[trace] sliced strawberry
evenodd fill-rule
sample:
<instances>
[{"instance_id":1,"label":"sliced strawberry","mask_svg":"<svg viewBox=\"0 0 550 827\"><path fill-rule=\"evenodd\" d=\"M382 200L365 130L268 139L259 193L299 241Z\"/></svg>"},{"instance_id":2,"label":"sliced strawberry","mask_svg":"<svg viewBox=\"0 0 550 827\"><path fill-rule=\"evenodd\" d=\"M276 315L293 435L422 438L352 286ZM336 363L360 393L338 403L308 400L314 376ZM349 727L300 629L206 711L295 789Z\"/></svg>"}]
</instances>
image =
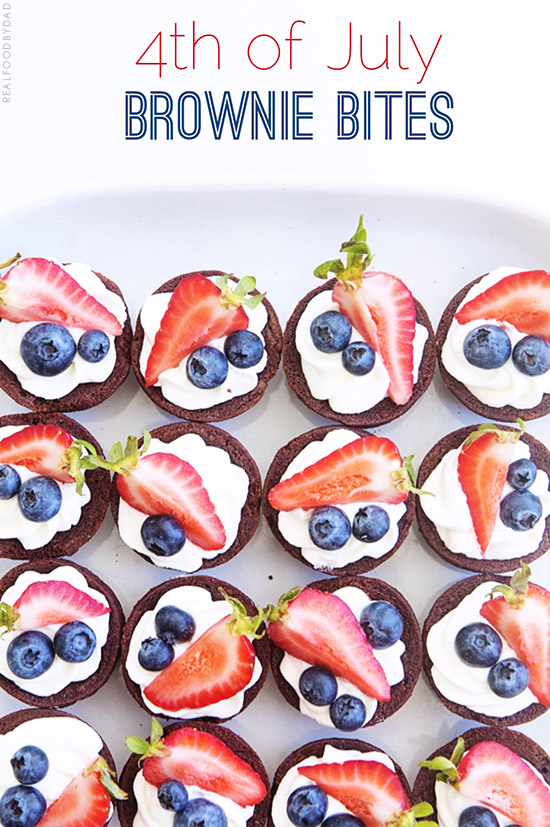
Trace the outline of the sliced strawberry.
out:
<instances>
[{"instance_id":1,"label":"sliced strawberry","mask_svg":"<svg viewBox=\"0 0 550 827\"><path fill-rule=\"evenodd\" d=\"M157 382L160 374L167 369L177 367L183 358L199 347L214 339L227 335L236 330L248 328L248 317L242 306L236 308L226 309L220 301L221 291L213 281L199 274L190 277L182 279L173 292L157 333L148 360L145 373L145 383L148 388Z\"/></svg>"},{"instance_id":2,"label":"sliced strawberry","mask_svg":"<svg viewBox=\"0 0 550 827\"><path fill-rule=\"evenodd\" d=\"M255 805L264 799L267 793L266 787L257 772L214 735L191 727L184 727L169 734L163 741L163 746L169 750L169 755L146 758L143 764L143 774L146 781L157 787L167 780L176 779L185 785L196 786L206 791L214 792L230 799L243 807Z\"/></svg>"},{"instance_id":3,"label":"sliced strawberry","mask_svg":"<svg viewBox=\"0 0 550 827\"><path fill-rule=\"evenodd\" d=\"M39 822L40 827L102 827L108 819L111 811L110 796L101 782L98 773L84 771L67 786L62 793L47 809L44 815Z\"/></svg>"},{"instance_id":4,"label":"sliced strawberry","mask_svg":"<svg viewBox=\"0 0 550 827\"><path fill-rule=\"evenodd\" d=\"M529 584L523 605L519 607L512 607L503 595L483 603L480 613L502 636L515 652L519 659L529 667L530 676L529 687L542 705L550 706L550 592L540 586Z\"/></svg>"},{"instance_id":5,"label":"sliced strawberry","mask_svg":"<svg viewBox=\"0 0 550 827\"><path fill-rule=\"evenodd\" d=\"M338 282L333 291L333 299L365 340L373 346L380 355L389 375L388 396L398 405L403 405L410 399L413 389L413 341L415 333L416 315L414 299L410 291L402 281L394 276L381 272L368 272L363 275L362 286L355 291Z\"/></svg>"},{"instance_id":6,"label":"sliced strawberry","mask_svg":"<svg viewBox=\"0 0 550 827\"><path fill-rule=\"evenodd\" d=\"M458 766L458 786L461 793L468 797L493 808L504 815L520 827L547 827L550 811L550 789L535 773L532 768L515 753L505 746L494 741L486 741L474 745L461 760Z\"/></svg>"},{"instance_id":7,"label":"sliced strawberry","mask_svg":"<svg viewBox=\"0 0 550 827\"><path fill-rule=\"evenodd\" d=\"M34 425L25 427L0 441L0 464L21 465L38 474L50 477L64 483L74 482L74 478L65 470L65 452L72 446L73 438L69 433L55 425Z\"/></svg>"},{"instance_id":8,"label":"sliced strawberry","mask_svg":"<svg viewBox=\"0 0 550 827\"><path fill-rule=\"evenodd\" d=\"M334 798L352 813L363 821L365 827L383 827L397 820L402 812L410 809L410 803L397 774L383 764L376 761L362 760L351 760L341 763L319 764L312 766L302 766L297 769L299 773L322 788L326 793Z\"/></svg>"},{"instance_id":9,"label":"sliced strawberry","mask_svg":"<svg viewBox=\"0 0 550 827\"><path fill-rule=\"evenodd\" d=\"M472 519L474 531L483 556L489 545L499 512L499 507L505 483L509 464L512 460L517 433L514 439L503 439L498 435L508 432L487 431L480 434L469 444L465 443L458 456L458 478L467 500L468 508Z\"/></svg>"},{"instance_id":10,"label":"sliced strawberry","mask_svg":"<svg viewBox=\"0 0 550 827\"><path fill-rule=\"evenodd\" d=\"M313 665L325 666L336 675L347 679L366 695L381 701L390 700L390 688L383 669L376 658L360 624L346 603L334 594L306 588L295 597L282 598L278 607L269 612L268 634L275 644L291 655Z\"/></svg>"},{"instance_id":11,"label":"sliced strawberry","mask_svg":"<svg viewBox=\"0 0 550 827\"><path fill-rule=\"evenodd\" d=\"M72 276L60 266L42 258L23 258L11 268L0 282L0 317L14 322L37 321L53 322L66 326L72 326L86 330L91 329L99 329L114 336L122 334L122 328L117 318L98 301L85 291Z\"/></svg>"},{"instance_id":12,"label":"sliced strawberry","mask_svg":"<svg viewBox=\"0 0 550 827\"><path fill-rule=\"evenodd\" d=\"M274 486L269 495L270 504L279 511L287 511L300 507L306 509L326 505L375 500L390 503L404 502L408 494L406 487L391 479L402 467L403 461L394 443L387 438L369 435L358 439L336 450L300 472Z\"/></svg>"},{"instance_id":13,"label":"sliced strawberry","mask_svg":"<svg viewBox=\"0 0 550 827\"><path fill-rule=\"evenodd\" d=\"M62 624L72 621L101 616L110 612L110 608L67 582L56 580L32 582L15 602L13 608L20 616L16 627L22 630L39 628L53 624Z\"/></svg>"},{"instance_id":14,"label":"sliced strawberry","mask_svg":"<svg viewBox=\"0 0 550 827\"><path fill-rule=\"evenodd\" d=\"M128 476L118 475L116 481L117 488L122 499L134 508L148 515L169 514L181 523L189 540L202 549L215 550L223 548L226 540L225 531L207 491L203 486L202 479L192 465L170 453L151 453L140 458L136 468Z\"/></svg>"},{"instance_id":15,"label":"sliced strawberry","mask_svg":"<svg viewBox=\"0 0 550 827\"><path fill-rule=\"evenodd\" d=\"M522 333L540 336L550 340L550 273L540 270L517 272L504 278L466 303L455 315L456 320L462 324L481 319L492 320L509 323Z\"/></svg>"}]
</instances>

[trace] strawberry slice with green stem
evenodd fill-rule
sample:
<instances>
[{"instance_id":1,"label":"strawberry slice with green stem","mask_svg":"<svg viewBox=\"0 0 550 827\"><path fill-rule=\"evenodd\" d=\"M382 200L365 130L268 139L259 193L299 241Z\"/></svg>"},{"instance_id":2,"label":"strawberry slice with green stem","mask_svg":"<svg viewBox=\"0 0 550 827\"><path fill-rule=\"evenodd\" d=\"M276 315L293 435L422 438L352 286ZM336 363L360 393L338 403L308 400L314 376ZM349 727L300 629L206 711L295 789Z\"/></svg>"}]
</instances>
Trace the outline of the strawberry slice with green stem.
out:
<instances>
[{"instance_id":1,"label":"strawberry slice with green stem","mask_svg":"<svg viewBox=\"0 0 550 827\"><path fill-rule=\"evenodd\" d=\"M57 799L52 802L39 822L40 827L102 827L107 821L111 813L111 796L122 800L128 797L116 784L113 779L114 774L103 758L99 758L93 764L72 780Z\"/></svg>"},{"instance_id":2,"label":"strawberry slice with green stem","mask_svg":"<svg viewBox=\"0 0 550 827\"><path fill-rule=\"evenodd\" d=\"M171 296L149 355L144 376L146 388L155 385L163 371L177 367L183 359L199 347L237 330L248 328L249 321L243 305L255 309L266 294L246 295L255 289L255 279L249 275L239 281L234 289L230 288L228 275L218 278L216 282L198 273L180 281Z\"/></svg>"},{"instance_id":3,"label":"strawberry slice with green stem","mask_svg":"<svg viewBox=\"0 0 550 827\"><path fill-rule=\"evenodd\" d=\"M109 607L66 581L58 580L38 580L29 585L11 607L5 602L0 603L0 626L5 626L8 631L12 629L23 630L36 629L55 624L62 624L76 620L97 617L110 613Z\"/></svg>"},{"instance_id":4,"label":"strawberry slice with green stem","mask_svg":"<svg viewBox=\"0 0 550 827\"><path fill-rule=\"evenodd\" d=\"M122 327L116 316L80 286L78 282L62 267L44 258L22 258L0 280L0 318L15 322L53 322L68 327L72 326L85 330L99 329L108 334L115 336L121 335ZM15 259L0 265L0 268L8 265Z\"/></svg>"}]
</instances>

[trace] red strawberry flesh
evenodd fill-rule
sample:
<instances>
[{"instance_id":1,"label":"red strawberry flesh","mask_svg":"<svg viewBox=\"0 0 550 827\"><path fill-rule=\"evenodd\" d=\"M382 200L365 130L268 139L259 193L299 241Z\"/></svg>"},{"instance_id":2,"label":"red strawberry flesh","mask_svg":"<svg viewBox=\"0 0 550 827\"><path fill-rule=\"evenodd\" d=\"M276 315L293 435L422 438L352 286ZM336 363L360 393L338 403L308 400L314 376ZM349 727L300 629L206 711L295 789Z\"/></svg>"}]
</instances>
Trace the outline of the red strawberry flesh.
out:
<instances>
[{"instance_id":1,"label":"red strawberry flesh","mask_svg":"<svg viewBox=\"0 0 550 827\"><path fill-rule=\"evenodd\" d=\"M92 772L88 775L82 773L73 780L56 800L52 802L39 822L40 827L102 827L108 819L111 811L110 797L100 780L98 773Z\"/></svg>"},{"instance_id":2,"label":"red strawberry flesh","mask_svg":"<svg viewBox=\"0 0 550 827\"><path fill-rule=\"evenodd\" d=\"M62 483L69 483L74 482L74 478L62 467L66 450L71 447L73 440L72 436L64 430L54 425L31 425L23 428L0 441L0 464L19 465L24 467L37 474L50 477Z\"/></svg>"},{"instance_id":3,"label":"red strawberry flesh","mask_svg":"<svg viewBox=\"0 0 550 827\"><path fill-rule=\"evenodd\" d=\"M158 788L166 780L176 779L185 785L197 786L204 790L217 793L232 800L242 807L252 806L263 800L267 793L266 787L257 772L214 735L191 727L184 727L168 735L164 740L164 746L170 750L167 756L147 758L143 764L143 774L146 781Z\"/></svg>"},{"instance_id":4,"label":"red strawberry flesh","mask_svg":"<svg viewBox=\"0 0 550 827\"><path fill-rule=\"evenodd\" d=\"M396 773L380 762L367 760L350 760L342 763L320 764L309 766L302 766L298 768L299 773L322 788L326 793L337 800L348 810L363 821L366 827L385 827L402 813L411 808L408 798Z\"/></svg>"},{"instance_id":5,"label":"red strawberry flesh","mask_svg":"<svg viewBox=\"0 0 550 827\"><path fill-rule=\"evenodd\" d=\"M355 440L332 452L304 470L277 484L269 493L269 501L274 508L281 511L287 511L300 507L305 509L334 504L341 504L364 501L380 501L388 503L398 503L407 499L408 491L397 488L390 475L401 468L403 461L394 443L387 438L369 435Z\"/></svg>"},{"instance_id":6,"label":"red strawberry flesh","mask_svg":"<svg viewBox=\"0 0 550 827\"><path fill-rule=\"evenodd\" d=\"M22 630L39 628L54 624L62 624L75 620L80 620L101 616L110 612L110 607L96 600L85 592L73 586L69 582L58 580L48 580L31 583L14 603L13 607L19 614L17 628Z\"/></svg>"},{"instance_id":7,"label":"red strawberry flesh","mask_svg":"<svg viewBox=\"0 0 550 827\"><path fill-rule=\"evenodd\" d=\"M5 275L2 280L7 287L0 292L0 317L13 322L53 322L69 327L73 326L84 330L99 329L110 335L117 336L122 333L122 328L116 316L82 288L70 274L57 264L42 258L25 258L16 263Z\"/></svg>"},{"instance_id":8,"label":"red strawberry flesh","mask_svg":"<svg viewBox=\"0 0 550 827\"><path fill-rule=\"evenodd\" d=\"M215 511L215 507L202 483L202 479L192 465L170 453L159 452L146 455L140 458L136 469L128 476L118 475L116 481L117 488L122 499L132 507L148 515L169 514L181 523L184 529L187 537L191 542L203 549L216 550L223 548L226 540L225 530Z\"/></svg>"},{"instance_id":9,"label":"red strawberry flesh","mask_svg":"<svg viewBox=\"0 0 550 827\"><path fill-rule=\"evenodd\" d=\"M147 387L157 384L160 374L164 371L178 366L184 358L199 347L239 329L246 329L248 325L248 317L242 306L228 310L220 303L221 291L213 281L199 274L181 280L172 294L148 358L145 374L145 383Z\"/></svg>"},{"instance_id":10,"label":"red strawberry flesh","mask_svg":"<svg viewBox=\"0 0 550 827\"><path fill-rule=\"evenodd\" d=\"M368 697L383 701L390 700L390 688L383 669L376 658L360 624L346 603L334 594L306 588L288 603L287 613L279 621L271 621L268 626L268 634L272 641L287 653L312 665L323 666L329 669L337 676L347 679Z\"/></svg>"}]
</instances>

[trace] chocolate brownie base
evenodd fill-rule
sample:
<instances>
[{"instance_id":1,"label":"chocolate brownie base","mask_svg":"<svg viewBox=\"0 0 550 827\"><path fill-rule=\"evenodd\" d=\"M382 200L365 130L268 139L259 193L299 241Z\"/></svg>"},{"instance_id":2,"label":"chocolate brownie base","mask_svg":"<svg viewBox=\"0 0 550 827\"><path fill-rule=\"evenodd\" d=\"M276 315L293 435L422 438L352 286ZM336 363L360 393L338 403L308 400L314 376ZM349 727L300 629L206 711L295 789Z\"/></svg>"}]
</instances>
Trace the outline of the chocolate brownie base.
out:
<instances>
[{"instance_id":1,"label":"chocolate brownie base","mask_svg":"<svg viewBox=\"0 0 550 827\"><path fill-rule=\"evenodd\" d=\"M12 568L0 581L0 600L8 588L13 585L19 576L26 571L34 571L41 574L47 574L60 566L67 566L75 569L85 576L88 586L101 592L107 600L111 610L109 618L109 637L102 649L100 664L95 673L85 680L72 682L59 692L45 697L36 695L21 688L4 675L0 673L0 687L23 703L42 708L65 707L92 695L105 684L113 671L119 656L122 631L124 624L124 615L119 600L108 585L88 569L66 560L37 560L30 563Z\"/></svg>"},{"instance_id":2,"label":"chocolate brownie base","mask_svg":"<svg viewBox=\"0 0 550 827\"><path fill-rule=\"evenodd\" d=\"M425 621L422 633L424 671L432 688L439 699L451 712L463 718L467 718L489 726L502 727L512 726L526 723L538 717L547 711L547 707L539 703L532 703L526 708L513 715L498 717L475 712L463 705L449 700L437 688L432 678L432 669L433 663L429 656L427 648L427 636L432 626L443 618L480 584L489 580L507 584L511 581L509 577L493 575L489 578L483 574L464 579L454 584L449 588L435 601ZM449 647L454 646L454 641L449 641Z\"/></svg>"},{"instance_id":3,"label":"chocolate brownie base","mask_svg":"<svg viewBox=\"0 0 550 827\"><path fill-rule=\"evenodd\" d=\"M131 639L138 622L145 612L154 610L157 603L164 593L180 586L194 586L206 589L211 594L214 601L226 600L220 590L224 590L230 596L239 599L244 605L249 616L257 614L258 609L250 598L234 586L224 581L204 576L193 576L172 579L153 588L140 599L132 611L122 633L121 660L123 674L128 690L137 703L151 715L151 710L143 699L140 686L132 681L128 674L126 664ZM256 697L263 685L267 676L269 661L269 643L266 635L253 641L255 652L262 666L262 673L257 682L245 691L242 709L236 714L240 714ZM185 720L200 721L218 723L228 720L233 716L222 718L211 716L205 716ZM181 718L179 714L155 713L156 717ZM151 680L155 678L155 673L151 672Z\"/></svg>"},{"instance_id":4,"label":"chocolate brownie base","mask_svg":"<svg viewBox=\"0 0 550 827\"><path fill-rule=\"evenodd\" d=\"M218 738L240 758L252 767L260 776L267 790L269 790L269 780L264 766L260 758L245 740L227 728L213 724L193 722L193 728L206 732ZM139 756L133 753L123 768L120 778L120 785L128 794L128 799L118 803L118 814L121 827L133 827L133 822L137 812L137 804L133 791L134 780L140 768ZM248 827L263 827L266 821L270 798L268 793L264 799L254 807L253 813L246 823ZM164 730L165 736L188 725L186 721L167 726Z\"/></svg>"},{"instance_id":5,"label":"chocolate brownie base","mask_svg":"<svg viewBox=\"0 0 550 827\"><path fill-rule=\"evenodd\" d=\"M271 792L272 803L280 784L286 773L298 764L312 756L321 758L327 745L343 751L356 751L364 753L371 752L384 752L379 748L363 740L343 738L331 738L314 741L306 744L294 751L284 759L275 772ZM409 800L412 794L407 780L401 768L393 762L398 777ZM270 811L268 827L280 827L273 821L273 812ZM313 783L304 778L304 784ZM346 756L342 754L342 762L346 761Z\"/></svg>"},{"instance_id":6,"label":"chocolate brownie base","mask_svg":"<svg viewBox=\"0 0 550 827\"><path fill-rule=\"evenodd\" d=\"M436 360L435 339L430 320L423 306L415 298L416 321L428 329L429 337L425 345L417 381L414 386L411 398L403 405L396 405L388 396L371 408L361 413L347 414L334 411L327 400L318 400L312 396L302 369L301 357L296 348L295 339L296 328L300 318L306 307L313 297L324 291L333 289L337 279L332 279L308 293L298 304L290 318L285 329L283 341L283 367L289 386L306 406L318 414L346 425L364 427L376 427L387 423L406 413L428 388L433 376Z\"/></svg>"},{"instance_id":7,"label":"chocolate brownie base","mask_svg":"<svg viewBox=\"0 0 550 827\"><path fill-rule=\"evenodd\" d=\"M301 553L301 549L289 543L279 530L278 523L278 511L271 506L268 497L270 491L279 481L291 462L310 442L323 439L327 433L340 427L335 425L329 425L311 430L293 439L277 452L266 475L262 497L262 510L275 537L285 550L298 560L316 571L338 576L343 575L356 575L370 571L391 557L398 549L406 538L414 516L414 495L409 494L406 504L406 510L398 523L399 531L397 542L391 550L381 557L377 558L369 557L366 553L363 558L340 567L336 566L332 568L325 566L316 567L305 559ZM367 435L365 431L350 429L360 437ZM369 544L365 544L365 550L368 551ZM339 551L335 551L336 558Z\"/></svg>"},{"instance_id":8,"label":"chocolate brownie base","mask_svg":"<svg viewBox=\"0 0 550 827\"><path fill-rule=\"evenodd\" d=\"M95 469L85 472L85 481L90 490L91 500L83 507L78 524L65 531L57 533L49 543L35 549L25 549L18 539L0 539L0 557L18 560L34 560L72 555L94 535L102 523L108 506L110 477L109 472L103 469ZM53 424L65 430L75 438L89 442L94 446L98 453L102 455L102 448L94 437L79 423L61 414L39 413L29 413L27 414L16 414L0 417L0 427L9 426L24 426L46 424Z\"/></svg>"},{"instance_id":9,"label":"chocolate brownie base","mask_svg":"<svg viewBox=\"0 0 550 827\"><path fill-rule=\"evenodd\" d=\"M83 383L63 397L54 399L44 399L35 396L24 389L21 385L16 375L10 371L4 363L0 361L0 385L7 394L19 404L34 411L57 412L72 412L86 409L96 406L112 395L125 379L129 371L130 365L130 349L132 338L132 330L128 308L125 303L127 317L121 335L115 338L116 361L113 371L105 381ZM115 283L98 272L94 271L108 289L125 301L119 288Z\"/></svg>"},{"instance_id":10,"label":"chocolate brownie base","mask_svg":"<svg viewBox=\"0 0 550 827\"><path fill-rule=\"evenodd\" d=\"M200 570L211 568L225 563L237 554L252 538L258 526L260 517L261 481L259 469L250 454L238 440L226 432L214 426L181 422L160 427L151 431L151 437L156 438L169 443L183 434L192 433L201 436L207 445L217 447L227 452L233 464L243 468L249 479L249 489L247 499L242 509L237 536L230 547L213 558L204 560ZM116 480L113 479L111 489L111 508L114 519L118 526L118 518L120 498L116 486ZM136 552L143 559L155 566L155 561L146 555ZM162 557L165 562L171 558ZM175 568L171 570L182 571Z\"/></svg>"},{"instance_id":11,"label":"chocolate brownie base","mask_svg":"<svg viewBox=\"0 0 550 827\"><path fill-rule=\"evenodd\" d=\"M466 731L462 736L467 751L475 745L484 741L494 741L507 747L529 763L539 772L546 783L550 785L550 757L537 743L522 733L504 728L488 727L480 727ZM414 803L427 800L436 810L435 781L436 772L424 767L419 772L415 780L412 794ZM456 738L434 751L426 760L432 760L437 756L443 756L450 759L457 740ZM434 817L438 817L436 812Z\"/></svg>"},{"instance_id":12,"label":"chocolate brownie base","mask_svg":"<svg viewBox=\"0 0 550 827\"><path fill-rule=\"evenodd\" d=\"M363 728L380 723L402 707L411 695L422 668L422 645L420 629L415 615L409 604L400 592L385 582L377 579L362 577L340 577L335 579L316 581L304 587L330 593L346 586L361 588L371 600L387 601L396 607L402 616L404 629L401 639L405 645L405 651L401 658L405 676L399 684L391 687L391 699L387 702L379 702L374 716L364 724ZM299 696L281 674L280 665L284 656L284 651L270 642L272 672L280 692L291 706L299 711Z\"/></svg>"},{"instance_id":13,"label":"chocolate brownie base","mask_svg":"<svg viewBox=\"0 0 550 827\"><path fill-rule=\"evenodd\" d=\"M264 298L262 302L267 312L268 320L262 331L267 355L267 364L259 374L256 387L245 395L234 397L225 402L202 409L188 409L181 407L165 398L160 387L152 386L147 388L139 364L140 356L144 340L144 331L141 322L141 315L138 316L131 351L131 361L138 383L155 404L177 417L197 422L210 422L226 420L245 412L259 402L267 388L267 384L276 374L280 359L282 347L282 332L276 312L270 302ZM203 270L179 275L169 280L159 287L153 294L173 292L180 281L198 273L206 277L214 277L226 275L223 271L213 270ZM252 294L256 295L260 292L255 290Z\"/></svg>"},{"instance_id":14,"label":"chocolate brownie base","mask_svg":"<svg viewBox=\"0 0 550 827\"><path fill-rule=\"evenodd\" d=\"M442 378L446 386L459 400L463 404L473 412L485 418L508 422L517 422L518 418L525 420L535 419L550 413L550 394L545 393L540 403L536 407L528 409L521 409L510 405L495 407L485 404L472 394L466 386L460 382L447 371L442 361L442 350L451 324L458 307L465 298L470 289L483 278L484 274L463 287L450 301L443 313L437 329L436 336L437 357Z\"/></svg>"},{"instance_id":15,"label":"chocolate brownie base","mask_svg":"<svg viewBox=\"0 0 550 827\"><path fill-rule=\"evenodd\" d=\"M474 572L493 573L517 570L522 562L530 563L546 552L550 546L550 514L546 519L546 526L541 542L536 550L530 554L508 559L477 559L449 550L440 537L435 525L426 515L422 507L422 496L417 496L416 515L419 528L427 543L441 558L455 566ZM459 447L471 432L475 431L480 426L472 425L453 432L442 438L427 454L420 465L417 476L417 485L419 489L423 488L430 474L448 452ZM538 467L550 476L550 452L541 442L524 432L519 439L529 446L532 459Z\"/></svg>"}]
</instances>

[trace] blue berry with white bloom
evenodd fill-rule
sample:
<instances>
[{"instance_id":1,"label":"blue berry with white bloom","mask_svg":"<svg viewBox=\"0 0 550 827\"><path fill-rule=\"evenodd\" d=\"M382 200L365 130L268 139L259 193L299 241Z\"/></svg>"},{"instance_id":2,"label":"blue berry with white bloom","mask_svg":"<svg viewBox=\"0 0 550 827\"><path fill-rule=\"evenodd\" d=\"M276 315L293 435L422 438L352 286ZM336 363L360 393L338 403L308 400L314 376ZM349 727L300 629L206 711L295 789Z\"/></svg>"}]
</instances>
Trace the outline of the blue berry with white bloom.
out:
<instances>
[{"instance_id":1,"label":"blue berry with white bloom","mask_svg":"<svg viewBox=\"0 0 550 827\"><path fill-rule=\"evenodd\" d=\"M459 827L499 827L499 823L496 817L492 811L485 807L479 806L470 806L461 812L459 819Z\"/></svg>"},{"instance_id":2,"label":"blue berry with white bloom","mask_svg":"<svg viewBox=\"0 0 550 827\"><path fill-rule=\"evenodd\" d=\"M174 649L172 645L167 643L159 638L150 637L142 641L140 649L138 653L138 663L145 669L149 671L160 671L170 665L174 658Z\"/></svg>"},{"instance_id":3,"label":"blue berry with white bloom","mask_svg":"<svg viewBox=\"0 0 550 827\"><path fill-rule=\"evenodd\" d=\"M206 799L201 798L197 798L189 801L184 809L176 813L172 827L227 827L228 823L226 814L220 806Z\"/></svg>"},{"instance_id":4,"label":"blue berry with white bloom","mask_svg":"<svg viewBox=\"0 0 550 827\"><path fill-rule=\"evenodd\" d=\"M504 698L510 698L519 695L528 685L530 676L528 667L517 658L508 658L497 662L490 670L488 676L488 682L491 689L498 696Z\"/></svg>"},{"instance_id":5,"label":"blue berry with white bloom","mask_svg":"<svg viewBox=\"0 0 550 827\"><path fill-rule=\"evenodd\" d=\"M338 687L336 678L332 672L325 667L317 666L311 666L302 672L299 679L299 690L304 699L313 705L318 706L325 706L331 704L337 696Z\"/></svg>"},{"instance_id":6,"label":"blue berry with white bloom","mask_svg":"<svg viewBox=\"0 0 550 827\"><path fill-rule=\"evenodd\" d=\"M97 363L103 361L109 352L110 346L110 341L108 335L102 331L97 329L85 331L79 339L77 347L78 352L82 359L89 363Z\"/></svg>"},{"instance_id":7,"label":"blue berry with white bloom","mask_svg":"<svg viewBox=\"0 0 550 827\"><path fill-rule=\"evenodd\" d=\"M483 369L492 369L502 367L508 360L511 353L511 342L506 332L501 328L495 325L484 325L472 330L466 335L463 345L464 356L470 364Z\"/></svg>"},{"instance_id":8,"label":"blue berry with white bloom","mask_svg":"<svg viewBox=\"0 0 550 827\"><path fill-rule=\"evenodd\" d=\"M76 351L76 344L70 332L64 327L56 323L45 322L37 325L28 330L21 339L20 354L27 367L34 373L41 376L51 377L59 374L66 370L73 361Z\"/></svg>"},{"instance_id":9,"label":"blue berry with white bloom","mask_svg":"<svg viewBox=\"0 0 550 827\"><path fill-rule=\"evenodd\" d=\"M25 745L17 750L10 760L14 775L17 781L21 784L32 785L37 783L45 777L48 771L49 765L49 761L45 752L41 749L33 745Z\"/></svg>"},{"instance_id":10,"label":"blue berry with white bloom","mask_svg":"<svg viewBox=\"0 0 550 827\"><path fill-rule=\"evenodd\" d=\"M186 372L191 383L198 388L203 389L211 389L221 386L226 379L228 374L228 361L224 354L216 348L207 345L198 348L188 356Z\"/></svg>"},{"instance_id":11,"label":"blue berry with white bloom","mask_svg":"<svg viewBox=\"0 0 550 827\"><path fill-rule=\"evenodd\" d=\"M360 623L371 646L375 649L385 649L391 646L401 638L403 631L403 623L401 615L397 608L387 601L371 601L362 611L360 617Z\"/></svg>"},{"instance_id":12,"label":"blue berry with white bloom","mask_svg":"<svg viewBox=\"0 0 550 827\"><path fill-rule=\"evenodd\" d=\"M512 360L516 368L522 373L529 376L540 376L546 373L550 370L550 343L542 337L536 336L526 336L519 341L514 347L512 354Z\"/></svg>"},{"instance_id":13,"label":"blue berry with white bloom","mask_svg":"<svg viewBox=\"0 0 550 827\"><path fill-rule=\"evenodd\" d=\"M5 827L35 827L43 816L47 806L46 800L42 793L34 787L25 785L19 785L7 788L0 800L0 823Z\"/></svg>"},{"instance_id":14,"label":"blue berry with white bloom","mask_svg":"<svg viewBox=\"0 0 550 827\"><path fill-rule=\"evenodd\" d=\"M175 779L171 779L164 782L158 787L157 796L160 804L163 809L179 812L184 809L188 802L189 797L186 787L179 781Z\"/></svg>"},{"instance_id":15,"label":"blue berry with white bloom","mask_svg":"<svg viewBox=\"0 0 550 827\"><path fill-rule=\"evenodd\" d=\"M335 550L344 546L351 536L351 527L350 522L346 514L339 508L332 506L324 506L314 510L310 518L308 528L310 537L313 543L318 547L325 550Z\"/></svg>"},{"instance_id":16,"label":"blue berry with white bloom","mask_svg":"<svg viewBox=\"0 0 550 827\"><path fill-rule=\"evenodd\" d=\"M45 522L57 515L61 507L62 501L62 495L60 485L51 478L43 476L36 476L28 479L21 484L18 493L18 501L21 511L26 518L34 522Z\"/></svg>"},{"instance_id":17,"label":"blue berry with white bloom","mask_svg":"<svg viewBox=\"0 0 550 827\"><path fill-rule=\"evenodd\" d=\"M364 823L360 818L349 813L337 813L327 817L323 823L322 827L364 827Z\"/></svg>"},{"instance_id":18,"label":"blue berry with white bloom","mask_svg":"<svg viewBox=\"0 0 550 827\"><path fill-rule=\"evenodd\" d=\"M316 827L321 824L325 816L328 805L328 801L326 793L317 785L304 785L294 790L288 798L286 807L287 815L292 824L298 827Z\"/></svg>"},{"instance_id":19,"label":"blue berry with white bloom","mask_svg":"<svg viewBox=\"0 0 550 827\"><path fill-rule=\"evenodd\" d=\"M527 490L514 490L505 496L500 503L500 518L504 525L516 531L526 531L532 528L538 522L542 515L542 504L539 498Z\"/></svg>"},{"instance_id":20,"label":"blue berry with white bloom","mask_svg":"<svg viewBox=\"0 0 550 827\"><path fill-rule=\"evenodd\" d=\"M0 467L0 500L10 499L12 497L18 492L21 484L21 479L19 473L13 468L11 466L2 464Z\"/></svg>"},{"instance_id":21,"label":"blue berry with white bloom","mask_svg":"<svg viewBox=\"0 0 550 827\"><path fill-rule=\"evenodd\" d=\"M175 606L169 605L165 605L158 610L155 616L155 630L159 638L170 644L178 642L186 642L192 639L196 629L196 625L193 617L186 611Z\"/></svg>"},{"instance_id":22,"label":"blue berry with white bloom","mask_svg":"<svg viewBox=\"0 0 550 827\"><path fill-rule=\"evenodd\" d=\"M75 620L63 624L56 632L54 636L53 642L55 653L63 660L70 663L78 663L83 662L89 659L95 650L97 642L95 633L89 625L81 621Z\"/></svg>"},{"instance_id":23,"label":"blue berry with white bloom","mask_svg":"<svg viewBox=\"0 0 550 827\"><path fill-rule=\"evenodd\" d=\"M151 552L160 557L168 557L178 553L184 546L186 539L186 535L181 523L169 514L158 514L147 517L142 524L140 532L145 546Z\"/></svg>"},{"instance_id":24,"label":"blue berry with white bloom","mask_svg":"<svg viewBox=\"0 0 550 827\"><path fill-rule=\"evenodd\" d=\"M40 631L34 630L27 630L18 635L10 642L6 654L7 665L17 677L24 679L30 679L38 677L46 672L52 665L54 658L54 650L52 642L48 635Z\"/></svg>"},{"instance_id":25,"label":"blue berry with white bloom","mask_svg":"<svg viewBox=\"0 0 550 827\"><path fill-rule=\"evenodd\" d=\"M360 376L366 375L372 371L375 361L375 351L368 343L362 342L351 342L342 352L342 364L346 371L353 375Z\"/></svg>"},{"instance_id":26,"label":"blue berry with white bloom","mask_svg":"<svg viewBox=\"0 0 550 827\"><path fill-rule=\"evenodd\" d=\"M502 642L500 636L493 627L488 624L480 622L474 622L461 628L455 637L455 650L460 658L469 665L477 667L490 667L499 660L502 650Z\"/></svg>"},{"instance_id":27,"label":"blue berry with white bloom","mask_svg":"<svg viewBox=\"0 0 550 827\"><path fill-rule=\"evenodd\" d=\"M331 720L335 727L343 731L351 731L359 729L365 721L366 717L366 709L364 703L360 698L347 694L343 694L336 698L331 705L329 712Z\"/></svg>"},{"instance_id":28,"label":"blue berry with white bloom","mask_svg":"<svg viewBox=\"0 0 550 827\"><path fill-rule=\"evenodd\" d=\"M511 463L508 468L506 481L514 488L520 490L529 488L535 480L537 472L537 467L532 460L525 458L521 458Z\"/></svg>"},{"instance_id":29,"label":"blue berry with white bloom","mask_svg":"<svg viewBox=\"0 0 550 827\"><path fill-rule=\"evenodd\" d=\"M352 327L348 319L341 313L331 310L323 313L316 317L312 322L310 326L310 335L315 348L324 353L334 353L342 351L349 344L352 331Z\"/></svg>"},{"instance_id":30,"label":"blue berry with white bloom","mask_svg":"<svg viewBox=\"0 0 550 827\"><path fill-rule=\"evenodd\" d=\"M259 336L253 332L245 329L246 330L236 330L229 334L224 343L224 352L230 364L237 368L242 369L252 367L260 362L264 352L263 344Z\"/></svg>"},{"instance_id":31,"label":"blue berry with white bloom","mask_svg":"<svg viewBox=\"0 0 550 827\"><path fill-rule=\"evenodd\" d=\"M363 507L356 512L352 526L353 536L361 542L370 543L376 542L386 535L390 527L390 519L386 510L378 505L371 504Z\"/></svg>"}]
</instances>

